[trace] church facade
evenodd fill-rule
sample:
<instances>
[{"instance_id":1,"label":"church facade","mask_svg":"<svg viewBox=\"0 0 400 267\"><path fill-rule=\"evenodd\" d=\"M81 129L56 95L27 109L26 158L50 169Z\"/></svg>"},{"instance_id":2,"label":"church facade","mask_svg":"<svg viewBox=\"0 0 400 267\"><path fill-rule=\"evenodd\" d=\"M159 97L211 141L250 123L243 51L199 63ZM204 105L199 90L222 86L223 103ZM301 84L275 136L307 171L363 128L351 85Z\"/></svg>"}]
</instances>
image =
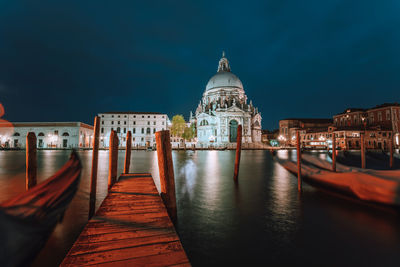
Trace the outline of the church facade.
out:
<instances>
[{"instance_id":1,"label":"church facade","mask_svg":"<svg viewBox=\"0 0 400 267\"><path fill-rule=\"evenodd\" d=\"M203 96L196 109L195 116L192 120L196 123L198 146L203 147L207 147L211 146L218 147L226 147L236 142L238 125L242 125L242 143L256 143L261 142L261 122L262 118L257 108L253 106L252 101L249 102L244 90L243 85L239 78L231 72L229 62L224 52L219 62L217 73L208 81Z\"/></svg>"}]
</instances>

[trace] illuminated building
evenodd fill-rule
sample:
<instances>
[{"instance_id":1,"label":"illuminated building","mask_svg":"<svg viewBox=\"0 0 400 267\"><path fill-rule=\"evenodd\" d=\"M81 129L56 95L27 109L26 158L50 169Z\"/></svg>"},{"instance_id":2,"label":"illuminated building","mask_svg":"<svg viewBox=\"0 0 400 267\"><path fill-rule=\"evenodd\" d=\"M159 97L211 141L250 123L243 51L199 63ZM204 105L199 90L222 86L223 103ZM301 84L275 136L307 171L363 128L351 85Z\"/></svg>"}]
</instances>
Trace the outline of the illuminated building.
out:
<instances>
[{"instance_id":1,"label":"illuminated building","mask_svg":"<svg viewBox=\"0 0 400 267\"><path fill-rule=\"evenodd\" d=\"M257 108L253 106L252 101L248 102L242 83L238 77L232 73L228 60L223 52L222 58L220 59L217 73L208 81L202 98L196 110L194 122L196 122L198 146L202 147L215 146L227 146L236 142L238 125L242 125L242 141L244 144L249 143L261 143L261 122L262 118Z\"/></svg>"},{"instance_id":2,"label":"illuminated building","mask_svg":"<svg viewBox=\"0 0 400 267\"><path fill-rule=\"evenodd\" d=\"M5 124L0 123L0 147L5 148L25 148L26 144L26 137L29 132L34 132L37 139L37 148L41 149L52 148L66 149L75 148L88 148L92 146L93 130L93 126L80 122L13 122L11 128L9 124Z\"/></svg>"}]
</instances>

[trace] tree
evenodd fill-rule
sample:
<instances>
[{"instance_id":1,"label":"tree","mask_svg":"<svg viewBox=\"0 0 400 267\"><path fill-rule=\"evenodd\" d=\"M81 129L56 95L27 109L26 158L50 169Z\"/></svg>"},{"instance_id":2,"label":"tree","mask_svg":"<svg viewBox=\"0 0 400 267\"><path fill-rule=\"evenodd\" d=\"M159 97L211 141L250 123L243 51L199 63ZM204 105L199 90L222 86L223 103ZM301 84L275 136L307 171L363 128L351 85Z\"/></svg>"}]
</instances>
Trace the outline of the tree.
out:
<instances>
[{"instance_id":1,"label":"tree","mask_svg":"<svg viewBox=\"0 0 400 267\"><path fill-rule=\"evenodd\" d=\"M184 132L182 137L187 140L189 140L193 139L194 135L191 127L185 127Z\"/></svg>"},{"instance_id":2,"label":"tree","mask_svg":"<svg viewBox=\"0 0 400 267\"><path fill-rule=\"evenodd\" d=\"M174 115L172 119L171 134L174 136L183 137L186 126L185 120L184 119L182 115Z\"/></svg>"}]
</instances>

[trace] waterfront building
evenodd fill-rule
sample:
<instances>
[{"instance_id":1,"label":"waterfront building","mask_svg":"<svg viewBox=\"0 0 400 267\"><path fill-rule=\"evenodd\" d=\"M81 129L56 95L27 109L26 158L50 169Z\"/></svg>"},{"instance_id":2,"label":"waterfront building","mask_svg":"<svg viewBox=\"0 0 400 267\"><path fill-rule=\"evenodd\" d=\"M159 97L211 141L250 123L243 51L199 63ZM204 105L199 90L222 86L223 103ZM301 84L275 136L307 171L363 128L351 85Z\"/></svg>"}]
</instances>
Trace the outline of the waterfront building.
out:
<instances>
[{"instance_id":1,"label":"waterfront building","mask_svg":"<svg viewBox=\"0 0 400 267\"><path fill-rule=\"evenodd\" d=\"M88 148L92 146L93 130L93 126L80 122L2 122L0 124L0 147L5 148L26 148L26 137L29 131L35 133L37 140L37 146L39 149L52 148L60 148L64 149L77 148Z\"/></svg>"},{"instance_id":2,"label":"waterfront building","mask_svg":"<svg viewBox=\"0 0 400 267\"><path fill-rule=\"evenodd\" d=\"M400 122L400 104L396 103L385 103L368 109L360 109L350 108L341 113L337 114L333 116L334 122L334 126L339 130L364 130L369 132L371 144L375 144L374 148L385 149L389 143L387 139L390 131L390 138L393 134L393 141L395 146L399 148L400 142L399 138ZM368 133L366 133L366 138L368 138Z\"/></svg>"},{"instance_id":3,"label":"waterfront building","mask_svg":"<svg viewBox=\"0 0 400 267\"><path fill-rule=\"evenodd\" d=\"M327 128L332 125L332 119L318 118L288 118L279 121L279 133L278 140L281 145L292 145L292 146L296 145L296 131L299 130L303 133L307 132L320 132L327 131Z\"/></svg>"},{"instance_id":4,"label":"waterfront building","mask_svg":"<svg viewBox=\"0 0 400 267\"><path fill-rule=\"evenodd\" d=\"M196 122L198 146L202 147L217 146L229 146L236 142L238 125L242 125L242 141L244 144L251 143L261 143L261 115L257 108L253 106L252 101L249 102L244 90L243 84L237 76L232 73L228 60L223 52L222 57L219 62L217 73L208 81L202 98L197 107L193 121Z\"/></svg>"},{"instance_id":5,"label":"waterfront building","mask_svg":"<svg viewBox=\"0 0 400 267\"><path fill-rule=\"evenodd\" d=\"M169 121L167 114L155 112L132 112L130 111L126 112L110 112L98 113L101 121L100 126L100 147L109 147L109 137L112 130L115 130L119 139L119 145L123 147L126 146L126 136L128 131L131 131L132 135L132 147L141 147L139 148L155 147L155 131L167 130Z\"/></svg>"}]
</instances>

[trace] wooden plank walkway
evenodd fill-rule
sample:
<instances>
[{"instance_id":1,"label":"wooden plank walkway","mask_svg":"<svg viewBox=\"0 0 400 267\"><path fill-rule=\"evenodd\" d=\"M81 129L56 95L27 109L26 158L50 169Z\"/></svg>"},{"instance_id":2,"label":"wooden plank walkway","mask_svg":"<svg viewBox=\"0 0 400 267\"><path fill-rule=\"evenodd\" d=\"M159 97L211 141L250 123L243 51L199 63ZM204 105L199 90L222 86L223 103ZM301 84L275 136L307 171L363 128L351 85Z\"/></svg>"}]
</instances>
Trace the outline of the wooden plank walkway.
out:
<instances>
[{"instance_id":1,"label":"wooden plank walkway","mask_svg":"<svg viewBox=\"0 0 400 267\"><path fill-rule=\"evenodd\" d=\"M121 176L111 189L95 215L88 223L60 266L87 266L91 265L114 266L191 266L161 198L156 188L151 174L128 174Z\"/></svg>"}]
</instances>

